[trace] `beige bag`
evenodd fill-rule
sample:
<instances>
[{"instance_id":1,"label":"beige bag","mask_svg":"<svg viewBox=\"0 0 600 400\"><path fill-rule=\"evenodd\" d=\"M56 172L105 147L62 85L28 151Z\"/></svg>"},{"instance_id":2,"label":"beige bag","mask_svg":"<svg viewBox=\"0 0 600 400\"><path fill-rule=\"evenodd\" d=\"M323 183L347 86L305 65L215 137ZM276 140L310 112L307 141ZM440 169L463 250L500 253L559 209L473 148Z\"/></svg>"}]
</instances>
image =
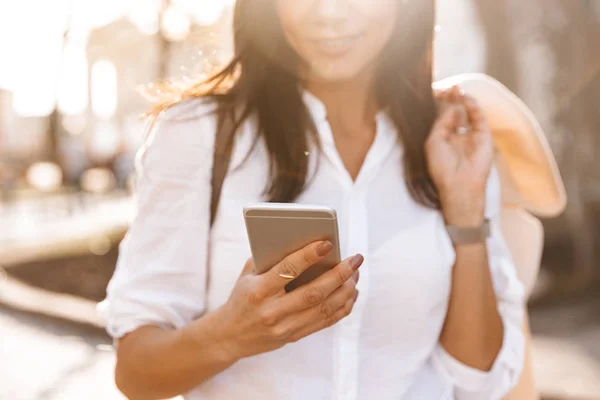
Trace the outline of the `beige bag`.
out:
<instances>
[{"instance_id":1,"label":"beige bag","mask_svg":"<svg viewBox=\"0 0 600 400\"><path fill-rule=\"evenodd\" d=\"M441 90L458 85L477 100L485 113L497 151L496 162L500 177L502 189L502 199L501 222L503 233L517 269L518 274L525 287L528 296L532 293L539 271L544 242L543 226L536 217L556 217L564 211L567 201L566 192L552 152L542 129L531 111L517 96L496 80L484 74L462 74L436 82L433 88ZM526 338L526 352L525 367L518 385L506 399L513 400L536 400L540 398L536 390L531 362L531 337L527 319L522 327Z\"/></svg>"}]
</instances>

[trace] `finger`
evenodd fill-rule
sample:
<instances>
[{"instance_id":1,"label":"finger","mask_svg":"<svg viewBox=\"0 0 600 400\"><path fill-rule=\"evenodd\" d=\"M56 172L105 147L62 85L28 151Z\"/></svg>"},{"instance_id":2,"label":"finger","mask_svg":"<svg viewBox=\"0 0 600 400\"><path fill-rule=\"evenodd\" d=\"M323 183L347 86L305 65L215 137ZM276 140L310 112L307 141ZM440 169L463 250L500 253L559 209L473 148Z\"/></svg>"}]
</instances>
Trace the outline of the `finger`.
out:
<instances>
[{"instance_id":1,"label":"finger","mask_svg":"<svg viewBox=\"0 0 600 400\"><path fill-rule=\"evenodd\" d=\"M469 132L471 129L471 125L469 119L469 114L465 105L461 104L458 108L458 112L454 132L463 134Z\"/></svg>"},{"instance_id":2,"label":"finger","mask_svg":"<svg viewBox=\"0 0 600 400\"><path fill-rule=\"evenodd\" d=\"M362 264L364 260L363 255L357 255L353 257L345 260L313 281L281 297L278 301L279 307L282 313L290 314L302 311L318 305L324 302L331 294L350 280L354 286L355 284L353 277L355 273Z\"/></svg>"},{"instance_id":3,"label":"finger","mask_svg":"<svg viewBox=\"0 0 600 400\"><path fill-rule=\"evenodd\" d=\"M299 277L302 273L322 259L333 250L333 244L329 241L314 242L291 254L278 263L263 275L265 289L270 292L276 292L284 289L285 287L293 277Z\"/></svg>"},{"instance_id":4,"label":"finger","mask_svg":"<svg viewBox=\"0 0 600 400\"><path fill-rule=\"evenodd\" d=\"M289 342L294 342L299 340L312 334L334 325L349 315L352 311L358 297L358 293L357 291L355 297L347 300L342 307L341 307L330 317L326 319L322 319L310 324L290 335L288 339Z\"/></svg>"},{"instance_id":5,"label":"finger","mask_svg":"<svg viewBox=\"0 0 600 400\"><path fill-rule=\"evenodd\" d=\"M457 103L462 103L464 98L465 94L464 90L458 85L454 85L451 89L450 91L450 95L449 96L452 102Z\"/></svg>"},{"instance_id":6,"label":"finger","mask_svg":"<svg viewBox=\"0 0 600 400\"><path fill-rule=\"evenodd\" d=\"M440 89L442 90L438 90L434 91L434 96L436 99L443 100L449 100L449 96L451 93L451 89Z\"/></svg>"},{"instance_id":7,"label":"finger","mask_svg":"<svg viewBox=\"0 0 600 400\"><path fill-rule=\"evenodd\" d=\"M451 105L452 105L452 102L450 98L451 94L451 89L446 89L444 90L439 92L435 95L435 99L437 103L437 106L439 114L440 114L444 111Z\"/></svg>"},{"instance_id":8,"label":"finger","mask_svg":"<svg viewBox=\"0 0 600 400\"><path fill-rule=\"evenodd\" d=\"M436 139L434 138L448 139L451 134L455 132L459 119L460 107L451 103L450 105L443 110L436 121L431 131L430 138Z\"/></svg>"},{"instance_id":9,"label":"finger","mask_svg":"<svg viewBox=\"0 0 600 400\"><path fill-rule=\"evenodd\" d=\"M484 113L480 106L478 104L476 100L468 96L465 100L465 108L466 108L469 120L469 123L472 127L474 131L478 132L487 129L487 125Z\"/></svg>"},{"instance_id":10,"label":"finger","mask_svg":"<svg viewBox=\"0 0 600 400\"><path fill-rule=\"evenodd\" d=\"M350 299L355 299L357 292L356 285L353 279L349 279L346 283L332 293L324 302L312 307L286 316L281 319L280 326L286 332L295 332L301 330L308 325L312 325L322 320L328 320Z\"/></svg>"},{"instance_id":11,"label":"finger","mask_svg":"<svg viewBox=\"0 0 600 400\"><path fill-rule=\"evenodd\" d=\"M439 115L441 115L452 103L449 99L449 91L445 91L445 92L437 96L435 100L436 100L437 110Z\"/></svg>"},{"instance_id":12,"label":"finger","mask_svg":"<svg viewBox=\"0 0 600 400\"><path fill-rule=\"evenodd\" d=\"M458 112L455 124L453 131L460 133L467 133L470 129L469 116L465 105L465 101L467 97L463 89L460 86L456 85L451 88L449 97L452 104L458 107Z\"/></svg>"}]
</instances>

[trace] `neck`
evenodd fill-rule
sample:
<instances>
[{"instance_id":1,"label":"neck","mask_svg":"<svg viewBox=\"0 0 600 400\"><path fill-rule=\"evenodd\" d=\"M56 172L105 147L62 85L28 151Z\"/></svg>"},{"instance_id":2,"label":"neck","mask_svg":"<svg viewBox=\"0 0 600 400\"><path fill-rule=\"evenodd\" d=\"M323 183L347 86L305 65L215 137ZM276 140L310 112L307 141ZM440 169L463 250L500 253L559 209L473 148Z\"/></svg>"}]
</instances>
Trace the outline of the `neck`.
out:
<instances>
[{"instance_id":1,"label":"neck","mask_svg":"<svg viewBox=\"0 0 600 400\"><path fill-rule=\"evenodd\" d=\"M309 81L305 82L305 88L309 91L323 103L327 111L327 118L330 124L340 128L339 134L346 135L354 135L358 132L365 132L365 127L374 127L378 107L374 90L374 74L365 74L354 79L346 81L325 82L321 81Z\"/></svg>"}]
</instances>

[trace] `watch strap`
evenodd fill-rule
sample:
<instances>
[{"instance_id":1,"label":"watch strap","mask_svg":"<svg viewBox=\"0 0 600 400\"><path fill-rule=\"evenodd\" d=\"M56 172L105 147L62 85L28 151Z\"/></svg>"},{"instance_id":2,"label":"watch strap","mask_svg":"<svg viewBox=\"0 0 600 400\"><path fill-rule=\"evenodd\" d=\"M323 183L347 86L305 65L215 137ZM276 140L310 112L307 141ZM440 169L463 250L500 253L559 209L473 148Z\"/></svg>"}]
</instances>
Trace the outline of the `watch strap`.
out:
<instances>
[{"instance_id":1,"label":"watch strap","mask_svg":"<svg viewBox=\"0 0 600 400\"><path fill-rule=\"evenodd\" d=\"M473 244L478 243L485 242L486 239L490 237L491 233L490 221L486 219L483 224L477 227L463 227L452 225L447 225L447 230L451 239L454 244Z\"/></svg>"}]
</instances>

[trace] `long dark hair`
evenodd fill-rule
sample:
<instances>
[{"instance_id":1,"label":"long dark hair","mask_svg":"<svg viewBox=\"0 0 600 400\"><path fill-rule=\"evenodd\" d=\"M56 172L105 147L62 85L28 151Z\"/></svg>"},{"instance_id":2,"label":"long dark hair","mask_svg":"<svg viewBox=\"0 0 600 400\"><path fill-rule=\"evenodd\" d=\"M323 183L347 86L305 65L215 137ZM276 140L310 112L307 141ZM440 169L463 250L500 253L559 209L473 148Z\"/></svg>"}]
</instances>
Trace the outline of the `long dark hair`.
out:
<instances>
[{"instance_id":1,"label":"long dark hair","mask_svg":"<svg viewBox=\"0 0 600 400\"><path fill-rule=\"evenodd\" d=\"M270 179L264 193L270 201L293 202L303 191L307 182L308 162L305 153L308 149L308 134L316 135L300 92L297 71L298 56L284 38L273 0L237 0L234 12L234 56L231 62L211 78L186 90L182 98L210 96L216 99L221 116L227 113L234 113L237 127L252 114L257 117L258 125L257 140L262 138L268 151L270 164ZM426 167L424 144L438 112L432 89L433 40L435 21L434 0L419 0L400 6L395 32L381 55L375 90L379 106L385 108L399 133L399 141L403 147L406 184L413 199L426 207L439 208L439 198Z\"/></svg>"}]
</instances>

